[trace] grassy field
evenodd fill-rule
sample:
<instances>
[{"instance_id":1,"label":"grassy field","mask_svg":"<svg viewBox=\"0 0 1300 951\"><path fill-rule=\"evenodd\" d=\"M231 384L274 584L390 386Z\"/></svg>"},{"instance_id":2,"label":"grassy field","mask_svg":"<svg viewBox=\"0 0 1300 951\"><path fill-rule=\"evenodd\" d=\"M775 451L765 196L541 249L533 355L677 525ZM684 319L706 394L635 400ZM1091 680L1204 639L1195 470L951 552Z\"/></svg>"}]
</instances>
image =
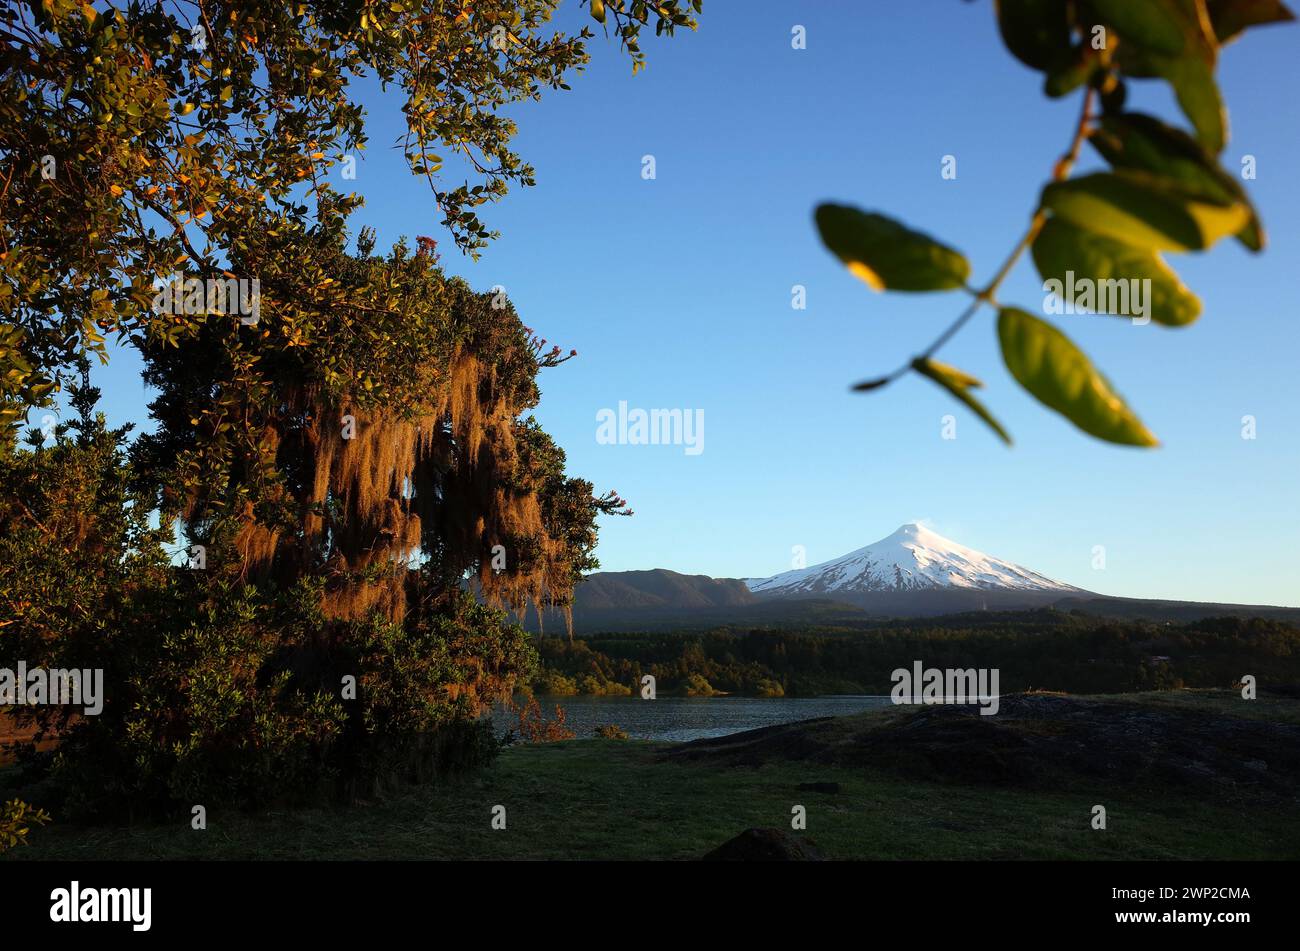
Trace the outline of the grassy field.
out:
<instances>
[{"instance_id":1,"label":"grassy field","mask_svg":"<svg viewBox=\"0 0 1300 951\"><path fill-rule=\"evenodd\" d=\"M789 828L792 806L807 807L807 836L834 859L1283 859L1300 855L1300 813L1292 803L1227 803L1175 792L1158 795L1082 785L1051 792L921 782L871 770L777 760L755 768L663 760L661 744L591 739L509 748L488 772L382 801L352 807L248 815L235 811L211 811L206 831L192 831L187 818L170 825L89 827L58 823L32 832L29 846L8 852L4 859L694 859L750 826ZM1149 703L1212 711L1230 699L1186 693L1143 698ZM1098 832L1089 827L1094 803L1107 806L1108 829ZM802 782L837 782L839 793L799 791ZM1270 716L1296 723L1297 705L1289 700ZM506 806L507 829L491 829L492 807ZM890 711L843 720L895 715ZM1262 700L1251 715L1266 715Z\"/></svg>"},{"instance_id":2,"label":"grassy field","mask_svg":"<svg viewBox=\"0 0 1300 951\"><path fill-rule=\"evenodd\" d=\"M1253 701L1244 701L1237 690L1211 689L1180 689L1176 690L1101 695L1084 698L1113 703L1137 703L1157 709L1186 710L1232 716L1277 723L1300 724L1300 699L1265 695Z\"/></svg>"}]
</instances>

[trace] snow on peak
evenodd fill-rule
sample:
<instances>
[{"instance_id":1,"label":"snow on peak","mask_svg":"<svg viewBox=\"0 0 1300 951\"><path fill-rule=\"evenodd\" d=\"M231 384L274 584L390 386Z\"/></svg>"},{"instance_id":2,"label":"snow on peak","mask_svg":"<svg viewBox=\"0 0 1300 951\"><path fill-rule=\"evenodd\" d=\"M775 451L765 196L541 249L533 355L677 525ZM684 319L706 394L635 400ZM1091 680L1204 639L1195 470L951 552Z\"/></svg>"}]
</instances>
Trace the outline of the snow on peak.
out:
<instances>
[{"instance_id":1,"label":"snow on peak","mask_svg":"<svg viewBox=\"0 0 1300 951\"><path fill-rule=\"evenodd\" d=\"M790 570L765 579L745 579L751 591L762 593L805 594L836 592L909 590L944 588L1074 591L1078 589L1017 565L960 545L917 523L906 523L884 539L840 557L814 566Z\"/></svg>"}]
</instances>

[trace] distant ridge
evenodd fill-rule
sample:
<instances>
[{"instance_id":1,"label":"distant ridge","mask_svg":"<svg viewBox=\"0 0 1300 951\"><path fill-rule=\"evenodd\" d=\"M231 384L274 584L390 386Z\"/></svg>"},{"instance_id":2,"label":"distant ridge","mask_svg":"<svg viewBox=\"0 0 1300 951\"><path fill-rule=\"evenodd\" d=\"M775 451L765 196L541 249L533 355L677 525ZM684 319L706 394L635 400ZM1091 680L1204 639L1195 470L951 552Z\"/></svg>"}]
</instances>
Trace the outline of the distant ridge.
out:
<instances>
[{"instance_id":1,"label":"distant ridge","mask_svg":"<svg viewBox=\"0 0 1300 951\"><path fill-rule=\"evenodd\" d=\"M738 579L682 574L666 569L592 573L576 586L572 613L574 633L697 630L721 626L773 628L869 626L872 622L890 618L920 618L976 612L997 612L1051 609L1125 620L1186 621L1219 615L1272 618L1300 624L1300 608L1109 597L1057 581L1035 571L964 546L916 523L908 523L879 541L829 561L764 578ZM549 634L567 630L561 612L547 611L544 628ZM525 626L538 631L538 617L530 611Z\"/></svg>"},{"instance_id":2,"label":"distant ridge","mask_svg":"<svg viewBox=\"0 0 1300 951\"><path fill-rule=\"evenodd\" d=\"M685 575L663 569L610 573L598 573L587 576L580 585L583 595L582 608L589 610L640 608L700 608L723 607L754 604L757 599L744 582L736 579L716 579L702 575Z\"/></svg>"}]
</instances>

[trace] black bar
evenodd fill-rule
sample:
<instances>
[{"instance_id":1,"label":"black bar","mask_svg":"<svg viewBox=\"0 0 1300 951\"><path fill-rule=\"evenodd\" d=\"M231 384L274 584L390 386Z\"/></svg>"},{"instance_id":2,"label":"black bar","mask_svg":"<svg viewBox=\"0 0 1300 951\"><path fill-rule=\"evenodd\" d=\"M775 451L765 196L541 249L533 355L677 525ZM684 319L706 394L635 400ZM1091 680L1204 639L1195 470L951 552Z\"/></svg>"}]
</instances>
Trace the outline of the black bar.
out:
<instances>
[{"instance_id":1,"label":"black bar","mask_svg":"<svg viewBox=\"0 0 1300 951\"><path fill-rule=\"evenodd\" d=\"M0 902L6 935L119 936L128 940L181 937L258 939L273 935L335 939L348 935L377 939L385 930L414 928L439 942L469 931L494 944L511 933L533 942L548 935L577 942L620 941L634 931L656 944L706 935L771 937L782 922L811 938L872 942L889 935L925 946L930 940L1031 938L1053 941L1094 936L1185 939L1201 934L1222 943L1245 937L1294 936L1296 863L1227 862L1013 863L978 862L818 863L619 863L287 862L56 863L0 862ZM134 931L131 922L52 922L53 892L77 881L81 889L151 888L149 931ZM1250 920L1198 922L1160 920L1166 914L1248 915ZM1117 914L1155 914L1155 921L1118 921Z\"/></svg>"}]
</instances>

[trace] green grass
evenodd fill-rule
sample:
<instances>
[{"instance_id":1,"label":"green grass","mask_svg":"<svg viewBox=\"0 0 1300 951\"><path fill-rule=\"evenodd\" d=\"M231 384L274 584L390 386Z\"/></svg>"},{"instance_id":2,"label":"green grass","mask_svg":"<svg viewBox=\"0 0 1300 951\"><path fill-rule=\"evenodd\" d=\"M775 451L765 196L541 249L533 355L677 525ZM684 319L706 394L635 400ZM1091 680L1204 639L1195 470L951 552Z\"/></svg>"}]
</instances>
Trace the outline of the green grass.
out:
<instances>
[{"instance_id":1,"label":"green grass","mask_svg":"<svg viewBox=\"0 0 1300 951\"><path fill-rule=\"evenodd\" d=\"M1182 688L1177 690L1139 692L1127 694L1081 695L1085 699L1122 703L1138 703L1162 709L1184 709L1279 723L1300 724L1300 701L1289 697L1269 696L1266 692L1254 700L1243 700L1239 690Z\"/></svg>"},{"instance_id":2,"label":"green grass","mask_svg":"<svg viewBox=\"0 0 1300 951\"><path fill-rule=\"evenodd\" d=\"M1300 814L1253 804L1247 809L1206 805L1192 798L1147 799L1099 790L1074 789L1048 794L916 782L858 770L778 763L756 769L658 762L655 743L582 740L511 748L485 773L372 804L345 809L315 809L250 816L236 811L210 812L207 831L192 831L186 818L169 825L85 827L59 823L32 831L29 845L6 854L5 859L693 859L750 826L789 828L792 805L807 807L807 836L835 859L1170 859L1295 858L1300 840ZM799 782L840 782L839 795L798 791ZM1108 808L1108 830L1092 831L1089 813L1096 802ZM498 803L507 807L507 830L490 829L491 808Z\"/></svg>"}]
</instances>

